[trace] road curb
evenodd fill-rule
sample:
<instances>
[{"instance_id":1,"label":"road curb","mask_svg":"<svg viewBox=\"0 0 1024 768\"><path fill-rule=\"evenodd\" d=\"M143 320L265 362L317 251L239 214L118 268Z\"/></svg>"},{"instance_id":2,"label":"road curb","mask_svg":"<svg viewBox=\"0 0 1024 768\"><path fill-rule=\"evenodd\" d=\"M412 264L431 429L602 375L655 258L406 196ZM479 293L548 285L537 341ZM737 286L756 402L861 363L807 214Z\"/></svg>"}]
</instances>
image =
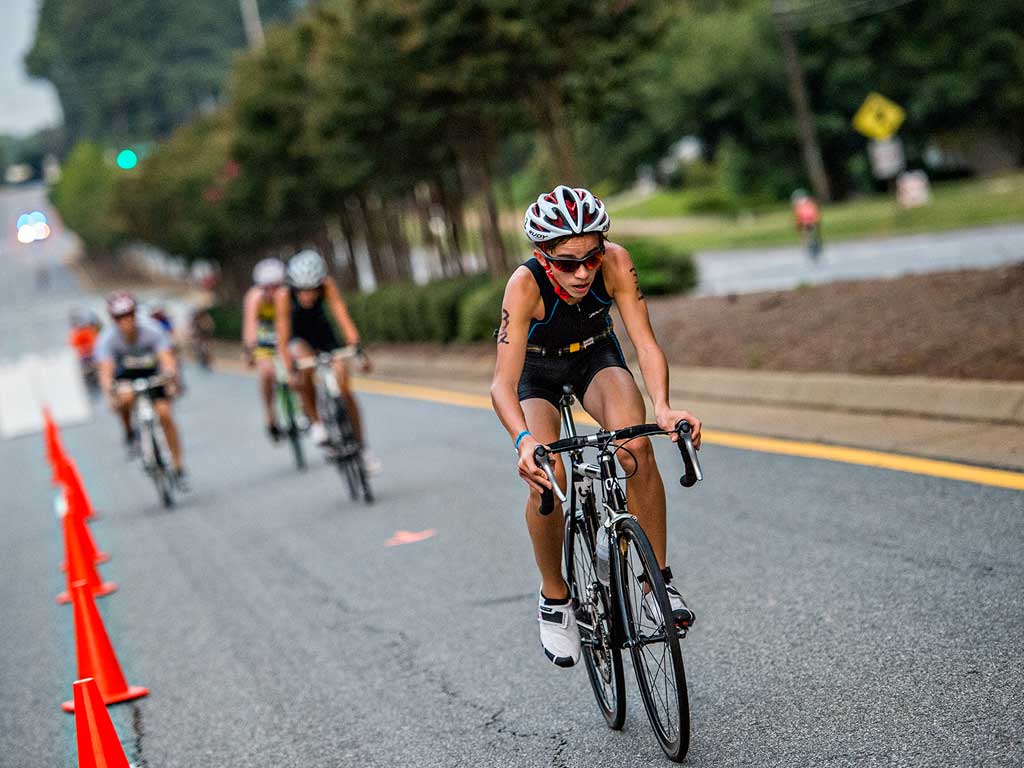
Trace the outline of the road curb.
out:
<instances>
[{"instance_id":1,"label":"road curb","mask_svg":"<svg viewBox=\"0 0 1024 768\"><path fill-rule=\"evenodd\" d=\"M679 406L691 399L778 406L808 410L831 411L878 415L893 415L1017 425L1024 425L1024 382L1007 382L909 377L893 377L840 374L775 372L684 367L672 367L670 371L671 395ZM405 352L397 353L380 346L372 351L377 373L388 378L410 381L441 380L488 384L493 371L493 360L488 356L447 355L435 352L429 355Z\"/></svg>"}]
</instances>

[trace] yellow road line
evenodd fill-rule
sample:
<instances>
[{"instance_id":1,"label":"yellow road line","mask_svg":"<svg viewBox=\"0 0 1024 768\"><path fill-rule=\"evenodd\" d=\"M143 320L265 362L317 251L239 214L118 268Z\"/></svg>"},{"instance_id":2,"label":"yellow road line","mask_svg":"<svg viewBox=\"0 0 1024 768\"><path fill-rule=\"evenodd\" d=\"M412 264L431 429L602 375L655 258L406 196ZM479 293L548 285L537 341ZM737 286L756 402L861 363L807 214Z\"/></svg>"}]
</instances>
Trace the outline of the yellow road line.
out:
<instances>
[{"instance_id":1,"label":"yellow road line","mask_svg":"<svg viewBox=\"0 0 1024 768\"><path fill-rule=\"evenodd\" d=\"M1024 491L1024 473L980 467L939 460L907 456L870 450L767 437L715 430L704 430L702 440L707 443L767 453L797 456L886 469ZM357 390L365 392L485 410L491 410L490 397L438 388L354 377L354 383ZM594 421L585 414L580 414L576 421L593 425Z\"/></svg>"}]
</instances>

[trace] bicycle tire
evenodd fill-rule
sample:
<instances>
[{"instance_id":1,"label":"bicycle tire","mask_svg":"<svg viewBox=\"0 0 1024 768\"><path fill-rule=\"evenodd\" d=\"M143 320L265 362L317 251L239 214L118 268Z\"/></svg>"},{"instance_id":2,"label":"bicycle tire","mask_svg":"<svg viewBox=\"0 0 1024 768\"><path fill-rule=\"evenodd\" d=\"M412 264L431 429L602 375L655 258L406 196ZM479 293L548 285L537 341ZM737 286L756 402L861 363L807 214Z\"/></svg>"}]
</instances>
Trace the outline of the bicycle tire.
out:
<instances>
[{"instance_id":1,"label":"bicycle tire","mask_svg":"<svg viewBox=\"0 0 1024 768\"><path fill-rule=\"evenodd\" d=\"M355 464L360 485L362 490L364 502L371 505L374 501L374 495L369 480L369 474L366 469L361 453L355 457L354 464Z\"/></svg>"},{"instance_id":2,"label":"bicycle tire","mask_svg":"<svg viewBox=\"0 0 1024 768\"><path fill-rule=\"evenodd\" d=\"M355 435L354 429L344 402L341 397L331 398L334 421L338 436L339 468L344 464L343 471L349 484L351 496L354 501L359 499L361 493L366 503L372 503L374 498L369 479L361 453L361 445Z\"/></svg>"},{"instance_id":3,"label":"bicycle tire","mask_svg":"<svg viewBox=\"0 0 1024 768\"><path fill-rule=\"evenodd\" d=\"M615 627L610 591L598 581L592 557L594 546L591 525L573 515L566 515L563 548L567 580L580 631L582 654L596 702L609 728L619 731L623 726L626 714L626 703L622 657ZM594 609L600 609L604 617L594 622ZM590 625L599 631L590 630Z\"/></svg>"},{"instance_id":4,"label":"bicycle tire","mask_svg":"<svg viewBox=\"0 0 1024 768\"><path fill-rule=\"evenodd\" d=\"M338 460L342 467L343 471L349 490L350 496L352 501L359 501L360 487L358 474L358 470L353 459L349 458L343 458Z\"/></svg>"},{"instance_id":5,"label":"bicycle tire","mask_svg":"<svg viewBox=\"0 0 1024 768\"><path fill-rule=\"evenodd\" d=\"M305 459L301 442L301 436L295 416L295 406L290 389L286 383L279 385L279 398L285 418L287 434L292 450L297 469L302 470L306 468Z\"/></svg>"},{"instance_id":6,"label":"bicycle tire","mask_svg":"<svg viewBox=\"0 0 1024 768\"><path fill-rule=\"evenodd\" d=\"M594 523L584 523L582 518L567 518L563 541L567 574L581 635L582 654L597 704L609 727L616 730L621 729L625 719L625 692L621 650L612 612L609 588L601 585L597 578L592 554L594 550ZM600 609L600 625L594 623L595 609ZM588 626L598 627L597 639ZM596 653L598 646L602 647L602 653Z\"/></svg>"},{"instance_id":7,"label":"bicycle tire","mask_svg":"<svg viewBox=\"0 0 1024 768\"><path fill-rule=\"evenodd\" d=\"M634 671L644 705L659 745L671 761L682 762L689 748L690 728L689 705L684 666L676 627L672 621L657 624L643 609L644 586L640 576L647 582L663 616L672 616L663 578L651 545L639 524L634 520L624 520L617 529L615 563L614 569L619 601L628 636L642 641L630 645ZM661 646L661 652L649 650L656 646Z\"/></svg>"},{"instance_id":8,"label":"bicycle tire","mask_svg":"<svg viewBox=\"0 0 1024 768\"><path fill-rule=\"evenodd\" d=\"M174 503L170 477L161 452L155 429L151 429L150 434L155 466L154 479L161 504L166 509L171 508Z\"/></svg>"}]
</instances>

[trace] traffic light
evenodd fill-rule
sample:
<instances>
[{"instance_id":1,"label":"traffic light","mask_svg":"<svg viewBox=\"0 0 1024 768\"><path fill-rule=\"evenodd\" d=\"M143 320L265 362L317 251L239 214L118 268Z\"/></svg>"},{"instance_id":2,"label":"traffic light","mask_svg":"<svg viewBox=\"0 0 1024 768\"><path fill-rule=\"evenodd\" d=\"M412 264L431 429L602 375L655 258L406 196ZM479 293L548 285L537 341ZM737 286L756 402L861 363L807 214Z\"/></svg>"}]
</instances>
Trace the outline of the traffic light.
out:
<instances>
[{"instance_id":1,"label":"traffic light","mask_svg":"<svg viewBox=\"0 0 1024 768\"><path fill-rule=\"evenodd\" d=\"M117 166L124 170L130 170L136 167L138 163L138 155L134 150L127 148L120 151L116 159Z\"/></svg>"}]
</instances>

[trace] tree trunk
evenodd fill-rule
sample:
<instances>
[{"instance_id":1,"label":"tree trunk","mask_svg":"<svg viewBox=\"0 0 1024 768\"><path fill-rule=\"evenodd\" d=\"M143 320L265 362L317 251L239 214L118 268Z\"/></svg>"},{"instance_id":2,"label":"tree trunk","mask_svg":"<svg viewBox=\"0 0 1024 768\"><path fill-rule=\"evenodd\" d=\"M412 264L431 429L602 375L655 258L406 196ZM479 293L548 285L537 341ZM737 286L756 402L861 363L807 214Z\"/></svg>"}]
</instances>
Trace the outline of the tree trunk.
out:
<instances>
[{"instance_id":1,"label":"tree trunk","mask_svg":"<svg viewBox=\"0 0 1024 768\"><path fill-rule=\"evenodd\" d=\"M386 234L394 261L396 274L400 280L411 282L413 273L411 264L409 244L402 229L401 211L404 207L393 201L386 201L382 213L382 217Z\"/></svg>"},{"instance_id":2,"label":"tree trunk","mask_svg":"<svg viewBox=\"0 0 1024 768\"><path fill-rule=\"evenodd\" d=\"M459 275L464 274L465 270L463 259L463 213L461 197L457 192L450 189L443 178L439 177L434 186L440 203L445 213L445 220L448 232L448 239L450 247L451 264L454 268L453 273Z\"/></svg>"},{"instance_id":3,"label":"tree trunk","mask_svg":"<svg viewBox=\"0 0 1024 768\"><path fill-rule=\"evenodd\" d=\"M393 281L393 276L385 259L376 229L373 224L373 218L366 195L357 194L358 208L361 218L361 228L363 232L369 258L374 274L375 280L378 285Z\"/></svg>"},{"instance_id":4,"label":"tree trunk","mask_svg":"<svg viewBox=\"0 0 1024 768\"><path fill-rule=\"evenodd\" d=\"M531 101L534 114L550 155L551 169L557 176L557 183L572 186L582 185L576 159L575 140L573 136L562 96L557 86L541 83L534 90L534 97Z\"/></svg>"},{"instance_id":5,"label":"tree trunk","mask_svg":"<svg viewBox=\"0 0 1024 768\"><path fill-rule=\"evenodd\" d=\"M357 290L361 289L362 283L360 279L360 268L358 258L357 242L355 237L356 231L349 208L345 205L339 207L337 214L339 226L346 245L348 260L348 268L351 273L353 285Z\"/></svg>"},{"instance_id":6,"label":"tree trunk","mask_svg":"<svg viewBox=\"0 0 1024 768\"><path fill-rule=\"evenodd\" d=\"M494 186L490 164L490 142L482 132L472 144L472 153L462 167L471 181L471 185L483 196L484 210L481 220L481 231L484 248L484 256L491 274L498 277L506 273L506 254L501 235L498 209L494 193Z\"/></svg>"},{"instance_id":7,"label":"tree trunk","mask_svg":"<svg viewBox=\"0 0 1024 768\"><path fill-rule=\"evenodd\" d=\"M419 186L413 200L422 239L426 246L434 251L437 255L437 260L443 277L450 277L453 273L449 264L450 256L447 247L442 238L437 236L432 226L432 204L433 192L431 185L425 184Z\"/></svg>"},{"instance_id":8,"label":"tree trunk","mask_svg":"<svg viewBox=\"0 0 1024 768\"><path fill-rule=\"evenodd\" d=\"M813 114L810 108L803 72L793 35L779 9L777 1L772 14L780 41L787 77L790 96L793 103L798 138L801 145L806 171L815 195L820 202L827 202L831 200L831 189L822 159L820 148L817 140Z\"/></svg>"}]
</instances>

